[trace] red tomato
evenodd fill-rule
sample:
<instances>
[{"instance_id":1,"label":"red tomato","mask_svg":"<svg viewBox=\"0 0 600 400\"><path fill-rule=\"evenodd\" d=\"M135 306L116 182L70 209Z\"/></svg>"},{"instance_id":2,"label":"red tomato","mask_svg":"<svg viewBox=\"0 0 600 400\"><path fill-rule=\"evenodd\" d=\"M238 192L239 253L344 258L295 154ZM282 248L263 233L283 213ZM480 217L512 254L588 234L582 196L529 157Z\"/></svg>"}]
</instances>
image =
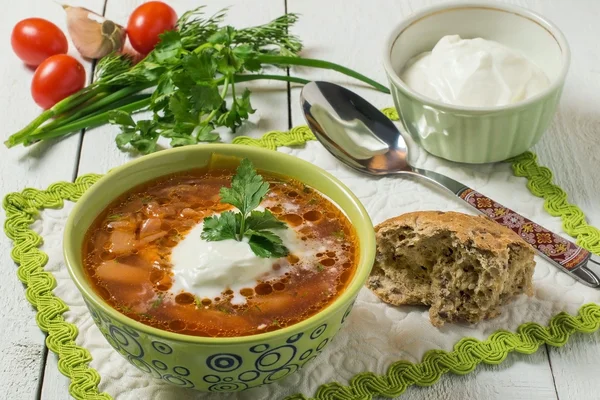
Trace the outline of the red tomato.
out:
<instances>
[{"instance_id":1,"label":"red tomato","mask_svg":"<svg viewBox=\"0 0 600 400\"><path fill-rule=\"evenodd\" d=\"M69 55L59 54L51 57L44 61L36 70L32 79L31 92L34 101L41 107L45 109L50 108L60 101L83 88L85 84L86 74L85 70L81 63Z\"/></svg>"},{"instance_id":2,"label":"red tomato","mask_svg":"<svg viewBox=\"0 0 600 400\"><path fill-rule=\"evenodd\" d=\"M33 66L37 66L49 57L58 54L65 54L68 50L68 42L63 32L55 25L49 21L39 18L28 18L17 23L13 29L11 37L11 44L14 51L19 58L26 64Z\"/></svg>"},{"instance_id":3,"label":"red tomato","mask_svg":"<svg viewBox=\"0 0 600 400\"><path fill-rule=\"evenodd\" d=\"M127 26L127 31L130 42L133 48L144 55L150 53L159 41L159 35L166 31L174 29L177 21L177 15L173 9L168 5L159 1L151 1L141 5L134 10L129 19Z\"/></svg>"}]
</instances>

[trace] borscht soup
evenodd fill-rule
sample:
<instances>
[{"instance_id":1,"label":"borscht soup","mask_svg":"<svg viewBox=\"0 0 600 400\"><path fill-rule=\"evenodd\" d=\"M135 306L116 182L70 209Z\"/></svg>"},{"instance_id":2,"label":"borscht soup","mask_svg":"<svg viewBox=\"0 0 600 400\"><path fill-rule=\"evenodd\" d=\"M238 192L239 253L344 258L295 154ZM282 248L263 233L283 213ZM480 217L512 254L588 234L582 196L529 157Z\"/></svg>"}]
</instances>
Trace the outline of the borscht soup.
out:
<instances>
[{"instance_id":1,"label":"borscht soup","mask_svg":"<svg viewBox=\"0 0 600 400\"><path fill-rule=\"evenodd\" d=\"M251 335L280 329L308 318L328 306L345 290L355 272L359 255L358 240L351 222L338 207L316 190L290 178L254 169L247 159L230 166L214 166L165 176L133 189L118 198L101 213L87 232L83 247L84 269L96 292L115 309L129 317L156 328L189 335L213 337L231 337Z\"/></svg>"}]
</instances>

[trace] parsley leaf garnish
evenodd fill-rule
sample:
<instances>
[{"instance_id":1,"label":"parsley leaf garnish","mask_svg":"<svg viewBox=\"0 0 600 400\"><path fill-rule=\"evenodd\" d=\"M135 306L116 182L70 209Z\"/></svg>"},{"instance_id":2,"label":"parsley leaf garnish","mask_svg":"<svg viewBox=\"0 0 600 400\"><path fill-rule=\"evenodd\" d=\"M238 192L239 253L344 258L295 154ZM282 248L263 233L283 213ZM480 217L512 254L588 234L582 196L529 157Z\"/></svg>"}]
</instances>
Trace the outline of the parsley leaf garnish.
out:
<instances>
[{"instance_id":1,"label":"parsley leaf garnish","mask_svg":"<svg viewBox=\"0 0 600 400\"><path fill-rule=\"evenodd\" d=\"M249 244L254 253L260 257L265 258L277 258L286 256L289 252L287 248L283 244L281 238L269 231L261 231L247 230L246 235L250 237Z\"/></svg>"},{"instance_id":2,"label":"parsley leaf garnish","mask_svg":"<svg viewBox=\"0 0 600 400\"><path fill-rule=\"evenodd\" d=\"M249 216L246 220L247 228L256 231L271 229L278 229L285 228L285 223L279 220L272 214L270 210L265 210L264 212L252 211Z\"/></svg>"},{"instance_id":3,"label":"parsley leaf garnish","mask_svg":"<svg viewBox=\"0 0 600 400\"><path fill-rule=\"evenodd\" d=\"M217 241L231 239L241 241L246 238L251 249L258 256L264 258L280 258L288 255L289 251L283 244L282 239L270 229L286 229L285 223L277 219L269 210L261 211L255 210L264 199L269 189L269 184L257 173L249 159L243 159L232 180L230 188L223 187L220 191L221 203L230 204L237 208L240 212L228 211L221 214L205 218L203 231L201 235L202 239L209 241Z\"/></svg>"},{"instance_id":4,"label":"parsley leaf garnish","mask_svg":"<svg viewBox=\"0 0 600 400\"><path fill-rule=\"evenodd\" d=\"M204 226L202 236L202 238L208 241L216 241L230 239L238 240L237 230L236 215L233 211L227 211L218 216L211 216L204 219Z\"/></svg>"},{"instance_id":5,"label":"parsley leaf garnish","mask_svg":"<svg viewBox=\"0 0 600 400\"><path fill-rule=\"evenodd\" d=\"M269 184L263 180L262 176L258 175L254 168L252 163L248 160L244 158L238 168L235 175L232 180L231 188L221 188L220 192L221 202L230 204L237 208L245 216L252 210L256 208L260 203L269 190Z\"/></svg>"}]
</instances>

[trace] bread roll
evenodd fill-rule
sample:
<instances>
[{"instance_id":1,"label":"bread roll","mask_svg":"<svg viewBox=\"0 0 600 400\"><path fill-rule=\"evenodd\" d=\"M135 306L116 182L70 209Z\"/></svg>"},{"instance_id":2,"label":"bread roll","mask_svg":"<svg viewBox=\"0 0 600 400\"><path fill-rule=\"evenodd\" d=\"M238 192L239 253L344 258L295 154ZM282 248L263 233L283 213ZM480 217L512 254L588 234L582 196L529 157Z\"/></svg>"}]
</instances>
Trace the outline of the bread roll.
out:
<instances>
[{"instance_id":1,"label":"bread roll","mask_svg":"<svg viewBox=\"0 0 600 400\"><path fill-rule=\"evenodd\" d=\"M445 323L457 321L473 323L499 315L501 306L520 294L533 295L532 277L535 265L533 248L515 233L483 216L473 216L455 212L422 211L409 213L388 220L376 226L377 250L376 261L367 285L381 300L393 305L430 305L429 313L432 324L439 327Z\"/></svg>"}]
</instances>

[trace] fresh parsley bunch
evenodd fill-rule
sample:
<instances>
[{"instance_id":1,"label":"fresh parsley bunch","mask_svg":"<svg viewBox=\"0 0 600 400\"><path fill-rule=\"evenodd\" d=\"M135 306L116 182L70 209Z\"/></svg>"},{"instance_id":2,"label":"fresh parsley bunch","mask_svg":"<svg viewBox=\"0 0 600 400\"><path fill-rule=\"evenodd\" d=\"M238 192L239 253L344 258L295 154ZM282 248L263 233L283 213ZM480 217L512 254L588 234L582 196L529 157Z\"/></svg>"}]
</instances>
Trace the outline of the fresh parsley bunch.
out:
<instances>
[{"instance_id":1,"label":"fresh parsley bunch","mask_svg":"<svg viewBox=\"0 0 600 400\"><path fill-rule=\"evenodd\" d=\"M265 54L294 56L302 47L298 39L284 31L298 19L295 15L289 14L263 26L238 31L230 26L214 29L206 29L198 36L207 35L200 45L190 50L185 48L199 43L187 44L184 39L185 28L189 23L183 24L183 31L171 31L162 35L160 45L152 54L152 74L148 81L157 80L157 86L150 98L149 108L153 113L153 119L134 122L126 111L115 111L110 114L110 122L121 126L122 133L116 137L118 148L125 149L128 145L145 154L155 151L157 139L162 136L170 139L170 145L174 147L219 140L220 136L214 129L225 126L234 132L255 110L251 107L249 90L236 90L236 82L247 80L241 74L248 72L256 72L263 69L259 57ZM147 78L149 68L136 67L128 74L130 79L142 81ZM263 78L263 74L254 74L253 78ZM226 98L230 94L229 105Z\"/></svg>"},{"instance_id":2,"label":"fresh parsley bunch","mask_svg":"<svg viewBox=\"0 0 600 400\"><path fill-rule=\"evenodd\" d=\"M278 235L270 230L275 229L283 229L287 228L284 222L278 220L269 210L261 211L255 210L264 199L269 190L269 184L256 172L251 161L243 158L232 180L231 188L222 187L220 191L221 203L230 204L237 208L239 212L229 211L213 216L204 219L204 226L201 237L208 241L217 241L229 239L240 241L246 238L251 249L257 256L265 258L277 258L287 256L289 252Z\"/></svg>"},{"instance_id":3,"label":"fresh parsley bunch","mask_svg":"<svg viewBox=\"0 0 600 400\"><path fill-rule=\"evenodd\" d=\"M216 129L223 126L235 132L254 110L251 105L249 89L241 90L235 85L241 82L262 79L278 80L304 84L307 80L287 74L268 74L263 71L271 67L286 67L296 65L335 70L362 81L383 92L390 93L386 87L352 70L330 62L299 57L302 46L300 39L289 32L298 17L294 14L286 14L264 25L242 29L222 25L225 10L207 18L203 15L203 6L182 15L178 22L176 30L165 32L154 50L135 65L130 57L120 54L109 55L98 62L95 82L45 111L22 130L10 136L5 143L9 148L20 144L27 145L105 124L109 122L120 126L121 132L115 140L120 149L137 151L146 154L157 150L157 140L162 136L170 139L171 147L217 141L220 137ZM152 118L135 122L130 115L141 110L151 110Z\"/></svg>"}]
</instances>

